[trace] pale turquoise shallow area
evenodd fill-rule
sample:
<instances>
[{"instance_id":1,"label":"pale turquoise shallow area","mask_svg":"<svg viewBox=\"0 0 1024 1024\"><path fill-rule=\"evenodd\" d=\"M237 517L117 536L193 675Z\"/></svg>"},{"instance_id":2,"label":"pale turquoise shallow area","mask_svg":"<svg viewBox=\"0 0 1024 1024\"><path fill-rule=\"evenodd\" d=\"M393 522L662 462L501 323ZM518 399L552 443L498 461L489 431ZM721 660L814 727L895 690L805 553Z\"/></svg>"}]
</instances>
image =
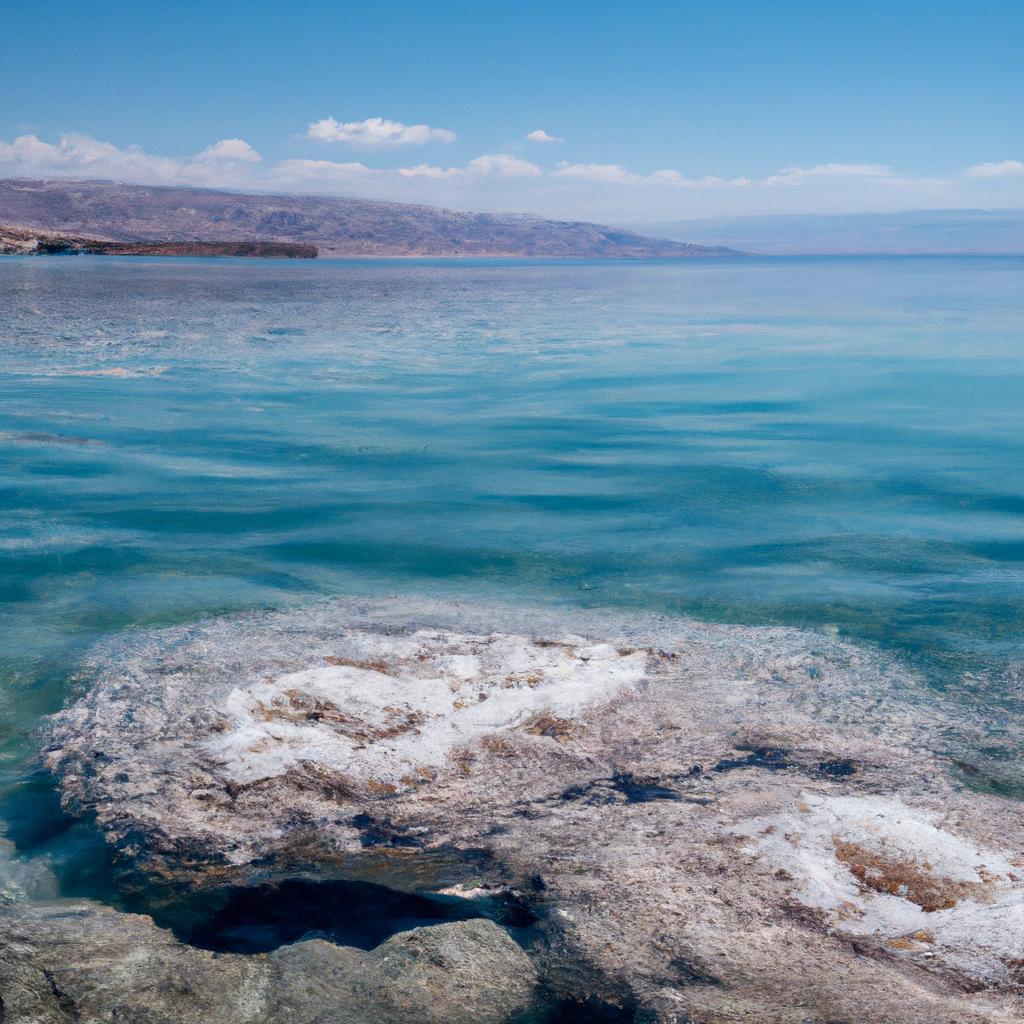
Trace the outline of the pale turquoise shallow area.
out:
<instances>
[{"instance_id":1,"label":"pale turquoise shallow area","mask_svg":"<svg viewBox=\"0 0 1024 1024\"><path fill-rule=\"evenodd\" d=\"M67 698L76 661L91 643L128 628L184 622L225 611L302 602L334 594L415 593L550 603L553 617L564 603L821 629L890 648L923 667L938 688L962 687L965 701L1000 698L1021 685L1024 598L1024 258L759 259L634 263L247 261L70 257L5 260L0 265L0 725L6 828L26 852L74 842L53 809L47 782L32 774L32 729Z\"/></svg>"}]
</instances>

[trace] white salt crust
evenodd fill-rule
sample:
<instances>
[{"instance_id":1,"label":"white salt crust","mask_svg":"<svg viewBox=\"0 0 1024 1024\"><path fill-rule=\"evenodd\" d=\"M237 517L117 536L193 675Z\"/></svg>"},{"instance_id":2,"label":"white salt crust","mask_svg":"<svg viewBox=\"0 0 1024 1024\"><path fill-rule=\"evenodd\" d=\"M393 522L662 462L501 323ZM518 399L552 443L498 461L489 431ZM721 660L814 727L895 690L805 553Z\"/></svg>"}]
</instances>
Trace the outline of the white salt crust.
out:
<instances>
[{"instance_id":1,"label":"white salt crust","mask_svg":"<svg viewBox=\"0 0 1024 1024\"><path fill-rule=\"evenodd\" d=\"M1005 962L1024 959L1024 861L1020 853L990 848L948 829L935 813L906 805L900 798L823 796L804 793L789 813L752 820L736 828L734 833L752 838L750 848L793 877L800 903L824 911L835 930L858 936L872 935L898 941L895 946L925 957L935 957L974 976L1005 975ZM894 892L880 891L850 871L850 844L857 848L854 857L870 858L884 870L915 876L938 903L945 892L955 904L945 909L924 909L904 884Z\"/></svg>"},{"instance_id":2,"label":"white salt crust","mask_svg":"<svg viewBox=\"0 0 1024 1024\"><path fill-rule=\"evenodd\" d=\"M442 768L453 750L502 730L528 726L542 715L569 719L639 683L646 670L647 654L570 636L559 642L542 644L526 637L499 633L484 636L434 630L423 630L401 637L351 631L337 642L338 654L325 658L330 663L259 680L232 690L222 706L225 726L204 744L204 751L225 775L242 784L277 777L299 762L323 763L356 779L395 782L417 768Z\"/></svg>"}]
</instances>

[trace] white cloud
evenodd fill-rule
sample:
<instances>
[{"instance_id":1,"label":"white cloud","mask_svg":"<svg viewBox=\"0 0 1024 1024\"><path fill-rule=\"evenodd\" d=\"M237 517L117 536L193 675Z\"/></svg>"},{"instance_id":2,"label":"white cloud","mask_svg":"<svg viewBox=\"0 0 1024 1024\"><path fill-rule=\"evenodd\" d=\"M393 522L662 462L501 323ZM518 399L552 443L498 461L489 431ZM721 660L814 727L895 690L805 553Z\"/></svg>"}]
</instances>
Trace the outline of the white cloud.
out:
<instances>
[{"instance_id":1,"label":"white cloud","mask_svg":"<svg viewBox=\"0 0 1024 1024\"><path fill-rule=\"evenodd\" d=\"M641 176L631 172L620 165L615 164L577 163L560 163L552 173L556 177L576 178L589 181L620 184L629 183L637 183L643 180Z\"/></svg>"},{"instance_id":2,"label":"white cloud","mask_svg":"<svg viewBox=\"0 0 1024 1024\"><path fill-rule=\"evenodd\" d=\"M220 141L208 147L197 155L195 159L199 161L205 160L210 161L220 160L250 163L259 163L262 159L261 155L245 141L239 138L233 138Z\"/></svg>"},{"instance_id":3,"label":"white cloud","mask_svg":"<svg viewBox=\"0 0 1024 1024\"><path fill-rule=\"evenodd\" d=\"M9 144L0 142L0 166L7 165L11 172L26 175L49 175L105 177L150 183L175 183L188 181L198 184L228 184L227 178L240 166L261 163L262 157L248 143L238 138L221 140L191 157L177 158L153 156L134 146L122 149L112 144L74 133L59 136L57 144L44 142L34 135L22 135Z\"/></svg>"},{"instance_id":4,"label":"white cloud","mask_svg":"<svg viewBox=\"0 0 1024 1024\"><path fill-rule=\"evenodd\" d=\"M552 135L542 129L538 129L530 132L525 136L526 140L539 143L555 143L564 142L563 138Z\"/></svg>"},{"instance_id":5,"label":"white cloud","mask_svg":"<svg viewBox=\"0 0 1024 1024\"><path fill-rule=\"evenodd\" d=\"M692 184L690 180L685 178L680 172L670 169L665 169L653 172L648 176L647 180L655 183L659 183L684 186Z\"/></svg>"},{"instance_id":6,"label":"white cloud","mask_svg":"<svg viewBox=\"0 0 1024 1024\"><path fill-rule=\"evenodd\" d=\"M675 170L667 169L655 171L644 177L640 177L639 181L655 184L671 185L686 188L732 188L748 186L752 184L752 179L744 177L728 179L717 176L707 176L697 179L687 178Z\"/></svg>"},{"instance_id":7,"label":"white cloud","mask_svg":"<svg viewBox=\"0 0 1024 1024\"><path fill-rule=\"evenodd\" d=\"M763 180L766 185L798 185L810 179L825 178L892 178L895 174L892 168L885 165L873 164L826 163L807 168L797 167L787 167Z\"/></svg>"},{"instance_id":8,"label":"white cloud","mask_svg":"<svg viewBox=\"0 0 1024 1024\"><path fill-rule=\"evenodd\" d=\"M1024 175L1024 162L1013 160L1005 160L998 162L988 162L975 165L964 171L964 177L986 179L1008 177L1014 177Z\"/></svg>"},{"instance_id":9,"label":"white cloud","mask_svg":"<svg viewBox=\"0 0 1024 1024\"><path fill-rule=\"evenodd\" d=\"M708 176L698 179L687 178L674 169L660 169L645 175L633 172L620 165L614 164L572 164L563 162L552 172L552 176L578 179L592 182L619 185L657 185L688 188L733 187L751 185L751 178L724 179L720 177Z\"/></svg>"},{"instance_id":10,"label":"white cloud","mask_svg":"<svg viewBox=\"0 0 1024 1024\"><path fill-rule=\"evenodd\" d=\"M0 165L8 165L11 172L26 175L56 175L130 178L154 183L169 182L179 177L187 161L151 156L135 146L124 149L75 133L60 135L56 144L44 142L34 135L22 135L9 144L0 143ZM192 160L192 167L197 170L209 162Z\"/></svg>"},{"instance_id":11,"label":"white cloud","mask_svg":"<svg viewBox=\"0 0 1024 1024\"><path fill-rule=\"evenodd\" d=\"M369 118L356 122L340 122L331 117L310 123L306 134L312 139L325 142L339 142L371 148L381 148L423 144L431 142L453 142L456 137L454 132L448 129L434 128L424 124L410 125L378 117Z\"/></svg>"},{"instance_id":12,"label":"white cloud","mask_svg":"<svg viewBox=\"0 0 1024 1024\"><path fill-rule=\"evenodd\" d=\"M452 167L446 169L421 163L412 167L404 168L399 168L398 172L402 177L409 178L421 177L438 180L439 179L459 177L465 173L463 168Z\"/></svg>"},{"instance_id":13,"label":"white cloud","mask_svg":"<svg viewBox=\"0 0 1024 1024\"><path fill-rule=\"evenodd\" d=\"M472 173L484 175L495 175L509 177L537 177L543 175L541 168L530 162L512 156L501 154L485 154L470 161L467 168Z\"/></svg>"},{"instance_id":14,"label":"white cloud","mask_svg":"<svg viewBox=\"0 0 1024 1024\"><path fill-rule=\"evenodd\" d=\"M427 178L437 180L472 176L519 177L538 177L543 175L541 168L533 163L505 154L485 154L471 160L465 167L451 167L447 169L422 163L418 165L397 170L400 176L407 178Z\"/></svg>"},{"instance_id":15,"label":"white cloud","mask_svg":"<svg viewBox=\"0 0 1024 1024\"><path fill-rule=\"evenodd\" d=\"M341 180L383 173L358 162L340 162L325 160L299 159L291 159L278 162L268 172L270 177L284 182L295 181L321 180L328 181L335 179Z\"/></svg>"}]
</instances>

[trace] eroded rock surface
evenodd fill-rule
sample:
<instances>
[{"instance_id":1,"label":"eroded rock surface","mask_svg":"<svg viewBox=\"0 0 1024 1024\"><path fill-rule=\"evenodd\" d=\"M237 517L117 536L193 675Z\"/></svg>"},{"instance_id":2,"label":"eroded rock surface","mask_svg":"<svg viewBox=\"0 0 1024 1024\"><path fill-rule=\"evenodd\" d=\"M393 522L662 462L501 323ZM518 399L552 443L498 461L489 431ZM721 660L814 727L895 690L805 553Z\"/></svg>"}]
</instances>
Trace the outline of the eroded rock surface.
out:
<instances>
[{"instance_id":1,"label":"eroded rock surface","mask_svg":"<svg viewBox=\"0 0 1024 1024\"><path fill-rule=\"evenodd\" d=\"M142 636L87 668L93 689L55 720L47 758L71 807L92 810L128 865L168 884L251 883L272 877L363 877L396 887L451 888L468 896L512 887L540 913L545 942L538 956L548 987L567 995L590 995L636 1008L638 1021L926 1022L1018 1021L1024 957L1024 820L1017 802L969 790L949 768L972 724L921 693L917 678L871 652L807 633L592 619L552 627L539 616L505 613L501 633L484 627L488 610L431 610L431 623L395 604L349 605L222 621L192 632ZM991 752L1017 727L1007 712L1000 733L979 720Z\"/></svg>"},{"instance_id":2,"label":"eroded rock surface","mask_svg":"<svg viewBox=\"0 0 1024 1024\"><path fill-rule=\"evenodd\" d=\"M504 1024L531 1002L536 979L530 960L502 929L483 919L405 931L368 952L315 939L288 945L267 955L217 954L183 945L144 916L125 914L81 900L50 905L14 906L0 912L0 1018L7 1024L57 1024L105 1022L160 1024L348 1024Z\"/></svg>"}]
</instances>

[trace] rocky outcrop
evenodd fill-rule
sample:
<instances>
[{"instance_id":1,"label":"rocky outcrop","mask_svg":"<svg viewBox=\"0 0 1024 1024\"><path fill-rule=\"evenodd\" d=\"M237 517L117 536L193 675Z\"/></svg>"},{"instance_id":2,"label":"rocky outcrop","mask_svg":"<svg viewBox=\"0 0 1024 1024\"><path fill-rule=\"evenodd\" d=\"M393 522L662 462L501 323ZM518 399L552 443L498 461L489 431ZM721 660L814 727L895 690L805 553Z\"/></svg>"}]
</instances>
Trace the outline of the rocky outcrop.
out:
<instances>
[{"instance_id":1,"label":"rocky outcrop","mask_svg":"<svg viewBox=\"0 0 1024 1024\"><path fill-rule=\"evenodd\" d=\"M291 258L314 258L319 254L315 246L281 242L253 241L212 242L196 241L166 241L154 242L122 241L90 238L58 232L48 232L20 227L0 226L0 255L117 255Z\"/></svg>"},{"instance_id":2,"label":"rocky outcrop","mask_svg":"<svg viewBox=\"0 0 1024 1024\"><path fill-rule=\"evenodd\" d=\"M531 1003L536 979L530 960L505 932L489 921L475 920L405 931L368 952L315 939L299 942L265 955L217 954L180 943L146 917L121 913L82 900L51 905L17 905L0 911L0 1018L7 1024L57 1024L113 1022L128 1024L405 1024L504 1024Z\"/></svg>"},{"instance_id":3,"label":"rocky outcrop","mask_svg":"<svg viewBox=\"0 0 1024 1024\"><path fill-rule=\"evenodd\" d=\"M348 604L215 622L197 630L139 636L86 667L92 690L55 720L46 756L70 808L93 812L129 870L167 888L255 883L290 876L364 878L397 888L450 890L470 899L510 888L531 905L544 938L535 954L549 991L628 1007L642 1021L927 1024L1020 1020L1024 930L1024 818L1018 803L967 787L956 765L971 756L975 780L1001 769L968 752L975 726L994 758L1001 740L985 721L953 720L914 675L876 654L820 635L663 622L635 624L594 616L552 627L543 613L503 612L501 633L486 629L488 609L413 611L394 603ZM1005 711L1000 734L1010 740L1016 720Z\"/></svg>"}]
</instances>

